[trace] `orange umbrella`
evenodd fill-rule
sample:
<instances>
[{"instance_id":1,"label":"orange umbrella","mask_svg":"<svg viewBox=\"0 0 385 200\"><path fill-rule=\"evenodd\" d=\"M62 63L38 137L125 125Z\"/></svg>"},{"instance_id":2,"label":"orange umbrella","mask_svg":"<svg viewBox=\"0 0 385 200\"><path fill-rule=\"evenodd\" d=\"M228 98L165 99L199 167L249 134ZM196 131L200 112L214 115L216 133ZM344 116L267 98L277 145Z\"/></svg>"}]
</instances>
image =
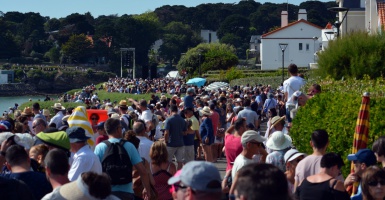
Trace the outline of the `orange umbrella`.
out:
<instances>
[{"instance_id":1,"label":"orange umbrella","mask_svg":"<svg viewBox=\"0 0 385 200\"><path fill-rule=\"evenodd\" d=\"M362 100L360 108L357 119L353 143L352 154L358 153L356 152L360 149L362 149L367 148L367 144L369 135L369 120L370 96L368 92L365 92L362 97ZM356 193L358 186L359 182L355 182L353 185L352 191L352 195ZM351 163L351 173L355 172L354 171L354 165L355 164Z\"/></svg>"}]
</instances>

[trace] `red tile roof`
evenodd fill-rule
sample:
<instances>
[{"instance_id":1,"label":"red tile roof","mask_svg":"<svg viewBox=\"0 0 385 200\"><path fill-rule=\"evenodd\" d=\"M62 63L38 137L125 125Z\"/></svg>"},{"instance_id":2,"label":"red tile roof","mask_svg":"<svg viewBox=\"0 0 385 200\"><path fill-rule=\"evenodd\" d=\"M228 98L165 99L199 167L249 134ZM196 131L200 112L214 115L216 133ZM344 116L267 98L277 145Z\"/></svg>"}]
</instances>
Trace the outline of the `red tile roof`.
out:
<instances>
[{"instance_id":1,"label":"red tile roof","mask_svg":"<svg viewBox=\"0 0 385 200\"><path fill-rule=\"evenodd\" d=\"M272 34L278 32L287 28L291 26L293 26L302 22L303 22L316 28L321 29L323 28L319 26L309 22L306 20L302 19L291 23L284 27L282 27L267 33L262 35L262 38Z\"/></svg>"}]
</instances>

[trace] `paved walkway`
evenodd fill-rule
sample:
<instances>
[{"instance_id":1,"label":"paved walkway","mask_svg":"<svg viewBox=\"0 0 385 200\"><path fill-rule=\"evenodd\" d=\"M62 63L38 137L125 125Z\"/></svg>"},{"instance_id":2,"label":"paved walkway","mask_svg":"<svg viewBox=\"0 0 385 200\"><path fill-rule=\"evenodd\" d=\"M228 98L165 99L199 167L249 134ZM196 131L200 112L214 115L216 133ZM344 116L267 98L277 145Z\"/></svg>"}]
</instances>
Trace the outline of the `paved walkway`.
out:
<instances>
[{"instance_id":1,"label":"paved walkway","mask_svg":"<svg viewBox=\"0 0 385 200\"><path fill-rule=\"evenodd\" d=\"M220 158L222 159L218 159L216 163L214 163L217 167L219 171L220 171L221 177L224 177L226 172L226 167L227 163L226 162L226 158ZM265 132L267 127L267 123L266 121L261 123L261 129L260 127L261 133L261 135L264 136L265 134Z\"/></svg>"}]
</instances>

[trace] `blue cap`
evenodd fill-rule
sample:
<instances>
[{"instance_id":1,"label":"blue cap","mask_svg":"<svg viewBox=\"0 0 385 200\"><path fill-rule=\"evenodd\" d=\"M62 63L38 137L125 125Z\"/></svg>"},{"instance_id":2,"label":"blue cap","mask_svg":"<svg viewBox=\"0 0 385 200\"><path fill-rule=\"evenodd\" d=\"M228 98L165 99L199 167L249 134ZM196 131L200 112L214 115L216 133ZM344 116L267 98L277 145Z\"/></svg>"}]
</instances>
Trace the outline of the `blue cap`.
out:
<instances>
[{"instance_id":1,"label":"blue cap","mask_svg":"<svg viewBox=\"0 0 385 200\"><path fill-rule=\"evenodd\" d=\"M220 174L217 168L214 164L208 162L202 161L190 161L183 167L179 176L172 177L168 180L168 184L171 185L176 183L181 182L187 186L192 188L192 189L197 191L214 192L221 192L221 179Z\"/></svg>"},{"instance_id":2,"label":"blue cap","mask_svg":"<svg viewBox=\"0 0 385 200\"><path fill-rule=\"evenodd\" d=\"M70 142L70 143L83 142L87 141L90 137L86 135L85 130L83 128L76 126L74 126L67 129L66 132L69 138Z\"/></svg>"},{"instance_id":3,"label":"blue cap","mask_svg":"<svg viewBox=\"0 0 385 200\"><path fill-rule=\"evenodd\" d=\"M355 154L349 154L347 158L348 158L349 161L358 161L362 163L365 163L367 167L368 166L375 165L377 162L376 157L373 151L369 149L361 149Z\"/></svg>"},{"instance_id":4,"label":"blue cap","mask_svg":"<svg viewBox=\"0 0 385 200\"><path fill-rule=\"evenodd\" d=\"M97 129L104 129L104 123L106 122L101 122L97 124Z\"/></svg>"}]
</instances>

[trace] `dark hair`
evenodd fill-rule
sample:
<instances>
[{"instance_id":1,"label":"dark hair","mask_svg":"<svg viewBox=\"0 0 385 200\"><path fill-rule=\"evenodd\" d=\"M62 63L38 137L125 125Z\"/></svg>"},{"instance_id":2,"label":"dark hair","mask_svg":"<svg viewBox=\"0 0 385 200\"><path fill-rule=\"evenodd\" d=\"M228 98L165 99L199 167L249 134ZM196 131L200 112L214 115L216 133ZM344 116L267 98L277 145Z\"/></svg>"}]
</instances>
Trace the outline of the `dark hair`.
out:
<instances>
[{"instance_id":1,"label":"dark hair","mask_svg":"<svg viewBox=\"0 0 385 200\"><path fill-rule=\"evenodd\" d=\"M251 104L251 100L249 99L245 99L244 101L244 105L245 107L249 107Z\"/></svg>"},{"instance_id":2,"label":"dark hair","mask_svg":"<svg viewBox=\"0 0 385 200\"><path fill-rule=\"evenodd\" d=\"M33 110L40 110L40 106L39 103L33 103L32 108L33 106Z\"/></svg>"},{"instance_id":3,"label":"dark hair","mask_svg":"<svg viewBox=\"0 0 385 200\"><path fill-rule=\"evenodd\" d=\"M35 120L36 124L40 124L44 126L45 128L47 125L46 121L41 118L38 118Z\"/></svg>"},{"instance_id":4,"label":"dark hair","mask_svg":"<svg viewBox=\"0 0 385 200\"><path fill-rule=\"evenodd\" d=\"M104 128L107 134L113 134L117 131L119 126L121 126L121 121L118 119L111 118L107 119L107 120L104 125Z\"/></svg>"},{"instance_id":5,"label":"dark hair","mask_svg":"<svg viewBox=\"0 0 385 200\"><path fill-rule=\"evenodd\" d=\"M171 113L172 112L178 112L178 107L177 106L173 104L173 105L170 106Z\"/></svg>"},{"instance_id":6,"label":"dark hair","mask_svg":"<svg viewBox=\"0 0 385 200\"><path fill-rule=\"evenodd\" d=\"M242 126L243 128L243 126L246 121L245 119L240 117L239 119L238 117L236 121L235 119L234 126L235 130L238 131Z\"/></svg>"},{"instance_id":7,"label":"dark hair","mask_svg":"<svg viewBox=\"0 0 385 200\"><path fill-rule=\"evenodd\" d=\"M271 118L272 118L278 115L276 109L277 108L270 108L269 110L271 114ZM284 120L283 119L283 121L284 121Z\"/></svg>"},{"instance_id":8,"label":"dark hair","mask_svg":"<svg viewBox=\"0 0 385 200\"><path fill-rule=\"evenodd\" d=\"M29 157L23 146L17 145L12 145L7 149L5 158L9 165L14 166L19 166L25 164L28 160Z\"/></svg>"},{"instance_id":9,"label":"dark hair","mask_svg":"<svg viewBox=\"0 0 385 200\"><path fill-rule=\"evenodd\" d=\"M376 181L380 180L385 181L385 170L376 166L371 166L367 168L366 169L362 175L362 178L361 183L363 199L370 200L374 200L373 196L370 194L369 187L369 182Z\"/></svg>"},{"instance_id":10,"label":"dark hair","mask_svg":"<svg viewBox=\"0 0 385 200\"><path fill-rule=\"evenodd\" d=\"M133 144L134 145L137 150L138 148L140 143L140 139L136 137L136 135L133 130L129 130L127 131L126 131L124 135L124 139Z\"/></svg>"},{"instance_id":11,"label":"dark hair","mask_svg":"<svg viewBox=\"0 0 385 200\"><path fill-rule=\"evenodd\" d=\"M275 166L270 164L262 164L254 163L245 166L238 171L238 183L235 188L239 196L243 195L248 199L258 199L281 200L287 200L291 199L289 192L287 181L285 174L279 169Z\"/></svg>"},{"instance_id":12,"label":"dark hair","mask_svg":"<svg viewBox=\"0 0 385 200\"><path fill-rule=\"evenodd\" d=\"M69 163L67 153L60 149L51 149L47 154L44 160L45 166L50 169L51 173L54 174L61 175L65 175L68 173L69 169Z\"/></svg>"},{"instance_id":13,"label":"dark hair","mask_svg":"<svg viewBox=\"0 0 385 200\"><path fill-rule=\"evenodd\" d=\"M87 186L88 186L89 194L94 197L100 199L104 199L110 195L111 193L111 183L110 179L107 174L103 173L104 174L98 174L94 172L86 172L81 175L82 179Z\"/></svg>"},{"instance_id":14,"label":"dark hair","mask_svg":"<svg viewBox=\"0 0 385 200\"><path fill-rule=\"evenodd\" d=\"M327 134L326 130L318 129L314 131L313 132L311 136L311 140L315 148L320 149L324 148L327 144L329 140L328 139L328 132Z\"/></svg>"},{"instance_id":15,"label":"dark hair","mask_svg":"<svg viewBox=\"0 0 385 200\"><path fill-rule=\"evenodd\" d=\"M322 156L320 164L321 166L321 168L330 168L336 165L337 165L339 169L344 165L343 161L340 155L339 155L335 153L331 152L332 153L326 153L326 154Z\"/></svg>"},{"instance_id":16,"label":"dark hair","mask_svg":"<svg viewBox=\"0 0 385 200\"><path fill-rule=\"evenodd\" d=\"M385 156L385 136L382 136L378 138L373 144L372 148L373 152L377 153L378 156Z\"/></svg>"},{"instance_id":17,"label":"dark hair","mask_svg":"<svg viewBox=\"0 0 385 200\"><path fill-rule=\"evenodd\" d=\"M290 74L294 74L298 73L298 68L296 64L291 63L288 67L288 70Z\"/></svg>"}]
</instances>

